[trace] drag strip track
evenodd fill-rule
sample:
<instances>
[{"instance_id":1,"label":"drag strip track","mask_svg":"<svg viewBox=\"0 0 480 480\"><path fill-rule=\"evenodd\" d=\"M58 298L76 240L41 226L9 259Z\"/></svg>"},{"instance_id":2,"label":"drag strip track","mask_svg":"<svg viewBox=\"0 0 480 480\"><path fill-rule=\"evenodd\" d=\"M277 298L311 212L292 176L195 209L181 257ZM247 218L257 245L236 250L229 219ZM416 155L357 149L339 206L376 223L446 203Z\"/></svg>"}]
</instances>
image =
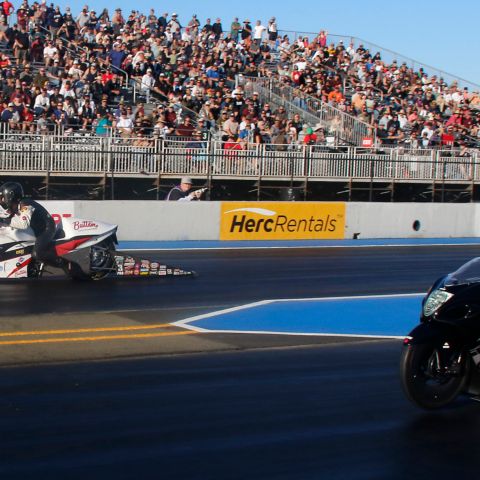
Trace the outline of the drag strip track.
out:
<instances>
[{"instance_id":1,"label":"drag strip track","mask_svg":"<svg viewBox=\"0 0 480 480\"><path fill-rule=\"evenodd\" d=\"M0 477L11 480L32 478L105 479L171 478L180 479L341 479L468 478L478 473L479 405L464 399L442 412L426 413L410 405L402 394L398 376L400 341L352 341L300 348L295 337L288 337L283 344L261 343L258 336L207 334L199 338L207 353L96 361L70 362L58 364L0 368ZM1 282L2 327L12 321L31 331L35 314L74 311L84 313L57 316L50 327L58 329L77 317L89 335L113 329L118 339L127 329L142 332L149 328L145 308L154 312L156 335L170 335L163 322L186 314L190 309L211 310L269 298L291 298L424 292L435 278L480 254L479 247L424 247L249 251L145 252L141 255L200 272L198 279L112 279L92 284L78 284L54 277L37 282ZM137 310L134 323L127 326L87 324L97 311ZM131 339L107 343L121 353L138 340ZM54 344L48 343L42 354L32 357L32 363L41 363ZM235 346L225 353L211 338ZM144 339L129 356L145 354ZM16 345L11 355L25 356L24 345ZM152 352L166 340L156 336ZM89 342L77 346L88 355ZM47 316L41 315L36 325L42 325Z\"/></svg>"},{"instance_id":2,"label":"drag strip track","mask_svg":"<svg viewBox=\"0 0 480 480\"><path fill-rule=\"evenodd\" d=\"M398 376L399 343L380 342L363 344L309 348L191 355L110 362L57 365L34 368L1 369L0 404L0 476L6 479L157 479L313 479L430 479L474 478L478 472L479 404L459 401L450 409L431 414L420 411L409 404L401 393Z\"/></svg>"},{"instance_id":3,"label":"drag strip track","mask_svg":"<svg viewBox=\"0 0 480 480\"><path fill-rule=\"evenodd\" d=\"M148 279L138 278L112 278L93 283L70 282L64 277L52 277L36 281L7 280L0 283L0 316L73 312L121 311L155 309L159 311L192 307L210 309L217 309L267 299L425 292L436 277L453 270L472 257L480 255L480 246L420 246L414 247L353 248L246 250L161 251L135 252L135 255L197 271L199 278Z\"/></svg>"}]
</instances>

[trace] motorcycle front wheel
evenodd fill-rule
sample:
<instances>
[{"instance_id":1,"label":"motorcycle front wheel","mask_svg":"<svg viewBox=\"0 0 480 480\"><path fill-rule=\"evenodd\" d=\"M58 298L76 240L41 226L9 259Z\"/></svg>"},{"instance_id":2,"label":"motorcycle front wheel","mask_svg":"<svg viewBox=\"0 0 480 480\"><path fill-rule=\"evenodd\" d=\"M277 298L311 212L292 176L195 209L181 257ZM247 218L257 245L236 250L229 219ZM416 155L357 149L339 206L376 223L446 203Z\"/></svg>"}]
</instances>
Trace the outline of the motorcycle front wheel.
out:
<instances>
[{"instance_id":1,"label":"motorcycle front wheel","mask_svg":"<svg viewBox=\"0 0 480 480\"><path fill-rule=\"evenodd\" d=\"M465 352L451 347L444 348L445 345L415 344L405 346L403 350L400 365L400 373L403 390L410 401L424 409L436 409L441 408L452 402L464 389L470 373L470 364Z\"/></svg>"}]
</instances>

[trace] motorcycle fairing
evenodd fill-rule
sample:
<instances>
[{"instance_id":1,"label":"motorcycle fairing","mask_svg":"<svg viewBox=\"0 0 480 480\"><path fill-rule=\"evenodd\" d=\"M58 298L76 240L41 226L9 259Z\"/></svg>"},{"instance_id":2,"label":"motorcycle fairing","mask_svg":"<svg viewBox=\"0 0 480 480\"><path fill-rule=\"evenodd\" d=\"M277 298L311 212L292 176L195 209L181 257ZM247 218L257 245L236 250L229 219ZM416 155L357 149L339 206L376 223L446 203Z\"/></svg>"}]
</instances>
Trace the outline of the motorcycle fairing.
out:
<instances>
[{"instance_id":1,"label":"motorcycle fairing","mask_svg":"<svg viewBox=\"0 0 480 480\"><path fill-rule=\"evenodd\" d=\"M77 263L85 274L90 274L90 247L113 235L114 240L116 241L115 233L118 226L93 221L71 218L65 218L58 227L58 231L54 241L54 248L58 256ZM0 278L23 278L28 277L28 266L32 260L32 254L36 238L33 232L30 228L23 230L15 229L7 226L0 229Z\"/></svg>"},{"instance_id":2,"label":"motorcycle fairing","mask_svg":"<svg viewBox=\"0 0 480 480\"><path fill-rule=\"evenodd\" d=\"M90 241L93 238L90 236L83 237L81 236L76 238L60 241L55 241L55 251L58 256L64 256L77 249L81 246Z\"/></svg>"},{"instance_id":3,"label":"motorcycle fairing","mask_svg":"<svg viewBox=\"0 0 480 480\"><path fill-rule=\"evenodd\" d=\"M15 264L15 266L12 270L8 272L7 278L23 278L28 277L28 266L32 260L31 254L27 257L20 257Z\"/></svg>"},{"instance_id":4,"label":"motorcycle fairing","mask_svg":"<svg viewBox=\"0 0 480 480\"><path fill-rule=\"evenodd\" d=\"M90 247L100 243L113 235L113 240L116 242L115 232L117 228L115 225L113 228L101 235L87 236L79 236L65 241L60 245L57 246L57 254L68 261L76 263L86 275L90 274Z\"/></svg>"},{"instance_id":5,"label":"motorcycle fairing","mask_svg":"<svg viewBox=\"0 0 480 480\"><path fill-rule=\"evenodd\" d=\"M440 322L424 322L416 326L409 334L405 341L405 345L412 345L430 343L441 345L446 341L461 343L465 341L458 329L448 323Z\"/></svg>"},{"instance_id":6,"label":"motorcycle fairing","mask_svg":"<svg viewBox=\"0 0 480 480\"><path fill-rule=\"evenodd\" d=\"M12 244L8 249L0 248L0 263L12 260L15 258L22 256L31 255L33 248L33 244L29 245Z\"/></svg>"},{"instance_id":7,"label":"motorcycle fairing","mask_svg":"<svg viewBox=\"0 0 480 480\"><path fill-rule=\"evenodd\" d=\"M0 229L0 278L23 278L28 276L28 266L30 262L35 240L35 236L30 229L23 230L17 230L6 226Z\"/></svg>"},{"instance_id":8,"label":"motorcycle fairing","mask_svg":"<svg viewBox=\"0 0 480 480\"><path fill-rule=\"evenodd\" d=\"M91 237L97 239L101 237L107 238L110 235L116 232L118 226L99 222L73 218L66 218L62 220L62 228L65 234L65 239L73 240L74 239L86 237Z\"/></svg>"},{"instance_id":9,"label":"motorcycle fairing","mask_svg":"<svg viewBox=\"0 0 480 480\"><path fill-rule=\"evenodd\" d=\"M76 263L87 276L90 272L90 247L101 242L106 239L113 236L115 243L117 226L100 222L73 218L67 218L62 220L62 226L64 233L64 238L56 241L56 254L69 261Z\"/></svg>"},{"instance_id":10,"label":"motorcycle fairing","mask_svg":"<svg viewBox=\"0 0 480 480\"><path fill-rule=\"evenodd\" d=\"M8 260L0 261L0 278L24 278L28 276L28 266L32 260L31 254L20 256L15 256Z\"/></svg>"}]
</instances>

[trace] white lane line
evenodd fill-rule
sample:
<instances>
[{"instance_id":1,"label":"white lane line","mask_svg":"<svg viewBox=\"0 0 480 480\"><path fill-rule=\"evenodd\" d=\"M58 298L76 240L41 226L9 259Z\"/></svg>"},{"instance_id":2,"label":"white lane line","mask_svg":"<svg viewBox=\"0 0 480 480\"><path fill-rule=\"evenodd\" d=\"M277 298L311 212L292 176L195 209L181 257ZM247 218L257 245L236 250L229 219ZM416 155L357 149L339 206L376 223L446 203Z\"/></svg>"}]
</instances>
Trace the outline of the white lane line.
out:
<instances>
[{"instance_id":1,"label":"white lane line","mask_svg":"<svg viewBox=\"0 0 480 480\"><path fill-rule=\"evenodd\" d=\"M391 247L395 248L404 247L423 247L444 246L448 247L453 246L476 246L479 244L471 243L440 243L422 244L410 243L408 244L383 244L379 245L375 244L357 245L320 245L310 246L306 245L296 246L242 246L220 247L185 247L145 248L130 248L127 246L120 245L119 251L144 252L177 251L197 251L208 250L219 251L240 250L293 249L315 249L338 248L344 249L349 248L386 248Z\"/></svg>"},{"instance_id":2,"label":"white lane line","mask_svg":"<svg viewBox=\"0 0 480 480\"><path fill-rule=\"evenodd\" d=\"M265 300L261 301L221 310L216 311L192 317L172 323L172 325L193 330L199 332L217 332L216 330L204 329L190 324L190 323L201 320L218 316L225 314L239 311L254 308L260 306L269 304L275 302L275 300Z\"/></svg>"}]
</instances>

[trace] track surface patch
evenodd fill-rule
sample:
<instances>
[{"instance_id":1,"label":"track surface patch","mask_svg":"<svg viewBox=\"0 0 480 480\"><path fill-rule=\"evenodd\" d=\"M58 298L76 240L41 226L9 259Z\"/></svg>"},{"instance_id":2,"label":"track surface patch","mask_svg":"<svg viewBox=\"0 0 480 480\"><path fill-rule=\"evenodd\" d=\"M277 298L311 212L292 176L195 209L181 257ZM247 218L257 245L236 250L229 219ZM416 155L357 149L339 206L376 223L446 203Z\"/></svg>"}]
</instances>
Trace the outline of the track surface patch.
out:
<instances>
[{"instance_id":1,"label":"track surface patch","mask_svg":"<svg viewBox=\"0 0 480 480\"><path fill-rule=\"evenodd\" d=\"M322 335L360 337L403 338L418 322L423 294L332 298L288 300L270 300L228 309L194 317L177 322L173 325L204 332L221 332L260 333L292 335Z\"/></svg>"}]
</instances>

